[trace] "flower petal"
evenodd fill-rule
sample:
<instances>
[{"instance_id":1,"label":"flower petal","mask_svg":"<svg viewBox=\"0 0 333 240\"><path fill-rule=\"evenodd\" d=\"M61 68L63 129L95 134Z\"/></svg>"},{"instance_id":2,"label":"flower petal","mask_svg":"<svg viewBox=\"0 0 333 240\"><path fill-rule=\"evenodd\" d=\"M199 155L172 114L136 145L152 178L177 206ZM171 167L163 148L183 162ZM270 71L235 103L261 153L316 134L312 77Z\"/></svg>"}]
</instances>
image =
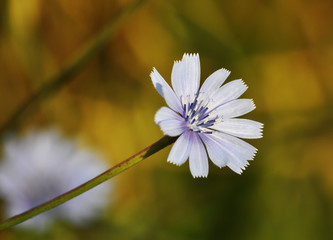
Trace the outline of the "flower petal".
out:
<instances>
[{"instance_id":1,"label":"flower petal","mask_svg":"<svg viewBox=\"0 0 333 240\"><path fill-rule=\"evenodd\" d=\"M232 118L240 116L252 111L253 110L255 109L255 105L252 99L235 99L237 100L233 100L222 105L217 108L216 109L217 114L221 116L225 119L228 118Z\"/></svg>"},{"instance_id":2,"label":"flower petal","mask_svg":"<svg viewBox=\"0 0 333 240\"><path fill-rule=\"evenodd\" d=\"M169 154L168 159L167 161L176 165L182 165L188 159L190 152L192 144L191 137L191 133L188 131L186 131L177 139L172 148Z\"/></svg>"},{"instance_id":3,"label":"flower petal","mask_svg":"<svg viewBox=\"0 0 333 240\"><path fill-rule=\"evenodd\" d=\"M234 118L230 119L225 119L221 122L211 127L214 129L225 133L227 133L237 137L245 138L249 139L260 138L262 137L262 130L263 124L258 122L246 119L239 119Z\"/></svg>"},{"instance_id":4,"label":"flower petal","mask_svg":"<svg viewBox=\"0 0 333 240\"><path fill-rule=\"evenodd\" d=\"M221 168L221 167L226 166L227 162L228 162L228 158L225 152L214 139L207 137L207 134L202 133L200 136L205 145L209 156L212 162L217 166Z\"/></svg>"},{"instance_id":5,"label":"flower petal","mask_svg":"<svg viewBox=\"0 0 333 240\"><path fill-rule=\"evenodd\" d=\"M212 97L214 101L214 102L211 107L215 108L229 101L234 100L241 96L247 89L248 88L242 80L238 79L239 80L234 80L224 85L215 92Z\"/></svg>"},{"instance_id":6,"label":"flower petal","mask_svg":"<svg viewBox=\"0 0 333 240\"><path fill-rule=\"evenodd\" d=\"M154 120L156 124L160 124L161 121L170 120L176 120L183 121L184 119L178 114L174 111L167 107L162 107L156 112Z\"/></svg>"},{"instance_id":7,"label":"flower petal","mask_svg":"<svg viewBox=\"0 0 333 240\"><path fill-rule=\"evenodd\" d=\"M193 177L207 177L208 175L208 160L206 151L204 146L198 135L196 133L192 133L192 146L190 154L190 158L189 163L191 172Z\"/></svg>"},{"instance_id":8,"label":"flower petal","mask_svg":"<svg viewBox=\"0 0 333 240\"><path fill-rule=\"evenodd\" d=\"M178 114L169 108L167 107L163 107L159 109L155 115L155 123L159 125L164 134L170 136L177 136L183 133L186 129L186 124L183 118Z\"/></svg>"},{"instance_id":9,"label":"flower petal","mask_svg":"<svg viewBox=\"0 0 333 240\"><path fill-rule=\"evenodd\" d=\"M171 120L166 120L162 121L158 124L165 135L171 136L173 137L178 136L184 132L187 128L186 127L186 123L177 119L169 119Z\"/></svg>"},{"instance_id":10,"label":"flower petal","mask_svg":"<svg viewBox=\"0 0 333 240\"><path fill-rule=\"evenodd\" d=\"M184 72L184 63L181 61L175 61L173 66L171 76L171 80L172 86L179 100L182 96L186 96L184 92L184 90L186 86L184 86L184 81L183 77L185 73Z\"/></svg>"},{"instance_id":11,"label":"flower petal","mask_svg":"<svg viewBox=\"0 0 333 240\"><path fill-rule=\"evenodd\" d=\"M189 96L191 102L193 101L198 91L200 83L200 73L201 69L200 68L200 64L199 55L197 54L184 54L182 60L183 65L184 63L183 70L183 74L181 79L179 79L183 82L183 86L184 96L185 97Z\"/></svg>"},{"instance_id":12,"label":"flower petal","mask_svg":"<svg viewBox=\"0 0 333 240\"><path fill-rule=\"evenodd\" d=\"M239 154L231 147L225 142L220 139L217 135L213 134L208 136L207 137L211 139L217 144L219 148L221 148L224 152L227 158L227 166L233 170L235 172L239 174L241 174L243 169L248 164L246 160L239 156Z\"/></svg>"},{"instance_id":13,"label":"flower petal","mask_svg":"<svg viewBox=\"0 0 333 240\"><path fill-rule=\"evenodd\" d=\"M208 138L212 139L225 153L228 159L227 164L228 167L232 169L235 173L241 174L242 172L248 164L248 160L252 160L255 154L257 149L255 148L251 145L235 137L231 136L227 134L219 133L215 133L207 135L206 134L207 138Z\"/></svg>"},{"instance_id":14,"label":"flower petal","mask_svg":"<svg viewBox=\"0 0 333 240\"><path fill-rule=\"evenodd\" d=\"M253 146L246 142L236 137L232 136L231 135L219 132L219 133L215 134L224 142L227 143L231 147L237 151L241 156L247 160L252 160L255 155L257 151L257 149Z\"/></svg>"},{"instance_id":15,"label":"flower petal","mask_svg":"<svg viewBox=\"0 0 333 240\"><path fill-rule=\"evenodd\" d=\"M227 165L230 168L234 171L240 174L245 168L248 164L247 160L253 160L254 157L257 151L257 149L251 145L244 141L238 138L232 136L228 134L221 133L217 133L216 135L220 141L227 145L229 149L230 149L236 154L237 158L233 158L231 162L230 160Z\"/></svg>"},{"instance_id":16,"label":"flower petal","mask_svg":"<svg viewBox=\"0 0 333 240\"><path fill-rule=\"evenodd\" d=\"M180 101L176 96L174 92L171 88L159 73L155 68L154 68L150 75L155 88L158 92L165 100L169 107L175 111L181 113L182 111L182 107Z\"/></svg>"},{"instance_id":17,"label":"flower petal","mask_svg":"<svg viewBox=\"0 0 333 240\"><path fill-rule=\"evenodd\" d=\"M230 74L230 71L227 70L222 68L216 71L207 78L204 82L200 89L200 93L204 93L207 95L208 95L217 90L224 82Z\"/></svg>"}]
</instances>

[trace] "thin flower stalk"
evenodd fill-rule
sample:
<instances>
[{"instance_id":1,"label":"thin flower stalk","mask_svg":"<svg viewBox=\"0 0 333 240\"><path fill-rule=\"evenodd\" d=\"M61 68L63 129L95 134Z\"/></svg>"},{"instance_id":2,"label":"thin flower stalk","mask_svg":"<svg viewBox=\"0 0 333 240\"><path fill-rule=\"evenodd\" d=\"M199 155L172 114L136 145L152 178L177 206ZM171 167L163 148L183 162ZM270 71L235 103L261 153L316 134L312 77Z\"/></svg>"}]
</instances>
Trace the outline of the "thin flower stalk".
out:
<instances>
[{"instance_id":1,"label":"thin flower stalk","mask_svg":"<svg viewBox=\"0 0 333 240\"><path fill-rule=\"evenodd\" d=\"M118 164L94 178L71 190L47 202L29 210L20 214L10 218L0 223L0 231L8 228L23 222L33 217L51 209L62 204L108 180L122 172L138 163L171 144L175 142L176 138L167 136L164 136L158 141Z\"/></svg>"}]
</instances>

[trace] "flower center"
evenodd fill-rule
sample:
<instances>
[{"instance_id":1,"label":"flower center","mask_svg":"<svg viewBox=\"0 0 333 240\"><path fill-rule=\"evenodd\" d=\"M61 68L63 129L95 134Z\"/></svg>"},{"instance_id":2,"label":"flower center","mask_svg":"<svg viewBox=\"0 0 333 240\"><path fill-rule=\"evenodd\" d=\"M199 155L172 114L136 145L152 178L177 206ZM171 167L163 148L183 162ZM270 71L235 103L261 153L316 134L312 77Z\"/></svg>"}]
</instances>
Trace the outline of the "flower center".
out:
<instances>
[{"instance_id":1,"label":"flower center","mask_svg":"<svg viewBox=\"0 0 333 240\"><path fill-rule=\"evenodd\" d=\"M210 99L200 99L200 96L196 96L193 102L187 101L182 101L186 103L183 104L184 115L183 116L185 120L190 131L202 133L210 134L214 131L213 130L209 128L214 125L219 119L219 118L214 112L210 110L208 106L210 102ZM189 100L188 98L185 100Z\"/></svg>"}]
</instances>

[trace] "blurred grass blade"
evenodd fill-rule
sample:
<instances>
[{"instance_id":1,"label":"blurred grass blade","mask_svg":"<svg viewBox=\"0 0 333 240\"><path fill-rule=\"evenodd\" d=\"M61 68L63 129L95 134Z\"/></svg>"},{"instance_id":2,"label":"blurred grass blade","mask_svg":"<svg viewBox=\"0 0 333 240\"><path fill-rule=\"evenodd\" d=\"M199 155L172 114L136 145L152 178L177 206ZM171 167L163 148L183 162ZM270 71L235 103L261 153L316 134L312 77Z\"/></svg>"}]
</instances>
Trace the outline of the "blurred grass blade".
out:
<instances>
[{"instance_id":1,"label":"blurred grass blade","mask_svg":"<svg viewBox=\"0 0 333 240\"><path fill-rule=\"evenodd\" d=\"M135 0L116 15L91 41L74 59L57 74L47 81L47 83L43 86L27 100L19 106L0 129L0 138L6 131L14 129L18 126L20 122L24 117L32 108L37 106L42 100L48 97L53 93L54 93L66 84L72 80L74 75L78 73L91 59L95 55L102 49L115 34L119 28L138 7L142 5L145 0Z\"/></svg>"},{"instance_id":2,"label":"blurred grass blade","mask_svg":"<svg viewBox=\"0 0 333 240\"><path fill-rule=\"evenodd\" d=\"M134 165L169 145L173 143L177 138L173 137L165 136L163 138L146 148L129 158L111 168L103 173L81 185L47 202L20 214L6 220L0 223L0 231L6 229L15 225L23 222L33 217L51 209L70 200L71 199L83 193L104 182L115 176Z\"/></svg>"}]
</instances>

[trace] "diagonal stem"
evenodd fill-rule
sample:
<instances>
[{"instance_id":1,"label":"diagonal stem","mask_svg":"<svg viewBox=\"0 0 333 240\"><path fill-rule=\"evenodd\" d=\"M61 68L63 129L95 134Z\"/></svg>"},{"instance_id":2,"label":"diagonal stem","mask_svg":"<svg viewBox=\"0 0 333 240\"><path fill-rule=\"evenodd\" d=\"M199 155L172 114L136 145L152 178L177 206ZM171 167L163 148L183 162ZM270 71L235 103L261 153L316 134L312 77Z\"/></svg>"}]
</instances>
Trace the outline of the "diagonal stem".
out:
<instances>
[{"instance_id":1,"label":"diagonal stem","mask_svg":"<svg viewBox=\"0 0 333 240\"><path fill-rule=\"evenodd\" d=\"M37 106L40 102L54 93L66 84L72 80L74 75L78 73L91 59L95 55L103 48L114 35L121 25L127 20L129 15L135 11L145 0L135 0L118 13L87 45L64 69L47 81L47 83L20 105L8 119L0 128L0 138L6 131L15 129L23 118L32 108Z\"/></svg>"},{"instance_id":2,"label":"diagonal stem","mask_svg":"<svg viewBox=\"0 0 333 240\"><path fill-rule=\"evenodd\" d=\"M108 180L134 165L140 162L146 158L173 143L177 139L174 137L165 136L158 141L118 164L94 178L71 190L45 203L35 207L29 210L18 215L12 217L0 223L0 231L8 228L23 222L33 217L64 203L77 196Z\"/></svg>"}]
</instances>

